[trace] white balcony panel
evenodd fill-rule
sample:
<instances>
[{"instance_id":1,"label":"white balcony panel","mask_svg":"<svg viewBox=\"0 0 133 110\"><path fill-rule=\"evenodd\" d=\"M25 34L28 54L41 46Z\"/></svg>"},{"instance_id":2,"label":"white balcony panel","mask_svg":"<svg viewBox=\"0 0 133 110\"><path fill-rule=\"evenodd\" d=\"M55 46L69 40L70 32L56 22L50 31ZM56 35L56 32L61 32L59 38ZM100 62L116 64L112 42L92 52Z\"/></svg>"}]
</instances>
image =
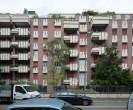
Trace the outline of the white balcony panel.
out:
<instances>
[{"instance_id":1,"label":"white balcony panel","mask_svg":"<svg viewBox=\"0 0 133 110\"><path fill-rule=\"evenodd\" d=\"M122 41L123 43L127 43L128 41L128 36L127 35L123 35L122 37Z\"/></svg>"},{"instance_id":2,"label":"white balcony panel","mask_svg":"<svg viewBox=\"0 0 133 110\"><path fill-rule=\"evenodd\" d=\"M0 60L10 60L10 53L0 53Z\"/></svg>"},{"instance_id":3,"label":"white balcony panel","mask_svg":"<svg viewBox=\"0 0 133 110\"><path fill-rule=\"evenodd\" d=\"M48 38L48 31L43 31L43 38Z\"/></svg>"},{"instance_id":4,"label":"white balcony panel","mask_svg":"<svg viewBox=\"0 0 133 110\"><path fill-rule=\"evenodd\" d=\"M29 21L29 16L28 15L20 14L13 14L15 15L11 15L12 21L12 22L17 23L28 23L29 25L30 19Z\"/></svg>"},{"instance_id":5,"label":"white balcony panel","mask_svg":"<svg viewBox=\"0 0 133 110\"><path fill-rule=\"evenodd\" d=\"M124 63L120 66L122 66L122 69L128 69L127 63Z\"/></svg>"},{"instance_id":6,"label":"white balcony panel","mask_svg":"<svg viewBox=\"0 0 133 110\"><path fill-rule=\"evenodd\" d=\"M91 52L92 54L101 55L105 53L105 47L94 47L96 48L92 48Z\"/></svg>"},{"instance_id":7,"label":"white balcony panel","mask_svg":"<svg viewBox=\"0 0 133 110\"><path fill-rule=\"evenodd\" d=\"M17 66L15 67L10 67L10 71L18 71L18 67Z\"/></svg>"},{"instance_id":8,"label":"white balcony panel","mask_svg":"<svg viewBox=\"0 0 133 110\"><path fill-rule=\"evenodd\" d=\"M38 19L34 19L33 22L33 26L38 26Z\"/></svg>"},{"instance_id":9,"label":"white balcony panel","mask_svg":"<svg viewBox=\"0 0 133 110\"><path fill-rule=\"evenodd\" d=\"M87 39L80 39L80 45L87 45Z\"/></svg>"},{"instance_id":10,"label":"white balcony panel","mask_svg":"<svg viewBox=\"0 0 133 110\"><path fill-rule=\"evenodd\" d=\"M33 50L38 50L38 45L39 44L35 43L33 45Z\"/></svg>"},{"instance_id":11,"label":"white balcony panel","mask_svg":"<svg viewBox=\"0 0 133 110\"><path fill-rule=\"evenodd\" d=\"M11 33L14 34L18 34L19 33L19 29L17 28L15 28L11 30Z\"/></svg>"},{"instance_id":12,"label":"white balcony panel","mask_svg":"<svg viewBox=\"0 0 133 110\"><path fill-rule=\"evenodd\" d=\"M93 20L92 25L98 24L102 25L109 24L109 21L110 17L108 16L97 16L93 17Z\"/></svg>"},{"instance_id":13,"label":"white balcony panel","mask_svg":"<svg viewBox=\"0 0 133 110\"><path fill-rule=\"evenodd\" d=\"M87 66L83 65L79 65L79 70L80 72L84 72L87 71Z\"/></svg>"},{"instance_id":14,"label":"white balcony panel","mask_svg":"<svg viewBox=\"0 0 133 110\"><path fill-rule=\"evenodd\" d=\"M91 68L95 68L96 66L95 62L94 64L93 62L91 65Z\"/></svg>"},{"instance_id":15,"label":"white balcony panel","mask_svg":"<svg viewBox=\"0 0 133 110\"><path fill-rule=\"evenodd\" d=\"M38 73L38 68L36 67L33 68L33 73Z\"/></svg>"},{"instance_id":16,"label":"white balcony panel","mask_svg":"<svg viewBox=\"0 0 133 110\"><path fill-rule=\"evenodd\" d=\"M87 25L83 25L85 24L81 25L80 26L80 32L87 32L88 30L88 29Z\"/></svg>"},{"instance_id":17,"label":"white balcony panel","mask_svg":"<svg viewBox=\"0 0 133 110\"><path fill-rule=\"evenodd\" d=\"M0 41L0 48L10 48L10 41Z\"/></svg>"},{"instance_id":18,"label":"white balcony panel","mask_svg":"<svg viewBox=\"0 0 133 110\"><path fill-rule=\"evenodd\" d=\"M47 67L43 67L43 73L48 73L48 68Z\"/></svg>"},{"instance_id":19,"label":"white balcony panel","mask_svg":"<svg viewBox=\"0 0 133 110\"><path fill-rule=\"evenodd\" d=\"M76 64L71 64L65 66L71 71L77 71L78 69L78 64L74 63Z\"/></svg>"},{"instance_id":20,"label":"white balcony panel","mask_svg":"<svg viewBox=\"0 0 133 110\"><path fill-rule=\"evenodd\" d=\"M33 61L38 61L38 56L36 55L34 56L33 57Z\"/></svg>"},{"instance_id":21,"label":"white balcony panel","mask_svg":"<svg viewBox=\"0 0 133 110\"><path fill-rule=\"evenodd\" d=\"M76 35L72 35L74 36L64 36L64 40L69 42L70 43L78 43L79 39L80 38Z\"/></svg>"},{"instance_id":22,"label":"white balcony panel","mask_svg":"<svg viewBox=\"0 0 133 110\"><path fill-rule=\"evenodd\" d=\"M13 59L17 59L18 58L18 54L11 54L11 58Z\"/></svg>"},{"instance_id":23,"label":"white balcony panel","mask_svg":"<svg viewBox=\"0 0 133 110\"><path fill-rule=\"evenodd\" d=\"M24 65L23 66L19 66L18 68L18 72L21 73L27 73L29 71L29 67Z\"/></svg>"},{"instance_id":24,"label":"white balcony panel","mask_svg":"<svg viewBox=\"0 0 133 110\"><path fill-rule=\"evenodd\" d=\"M61 38L61 31L55 31L54 33L54 37L57 38Z\"/></svg>"},{"instance_id":25,"label":"white balcony panel","mask_svg":"<svg viewBox=\"0 0 133 110\"><path fill-rule=\"evenodd\" d=\"M43 19L43 26L48 26L48 19Z\"/></svg>"},{"instance_id":26,"label":"white balcony panel","mask_svg":"<svg viewBox=\"0 0 133 110\"><path fill-rule=\"evenodd\" d=\"M93 41L94 40L107 40L108 38L108 33L106 32L93 32L91 37Z\"/></svg>"},{"instance_id":27,"label":"white balcony panel","mask_svg":"<svg viewBox=\"0 0 133 110\"><path fill-rule=\"evenodd\" d=\"M78 55L78 50L76 49L72 49L74 50L70 50L70 57L77 57Z\"/></svg>"},{"instance_id":28,"label":"white balcony panel","mask_svg":"<svg viewBox=\"0 0 133 110\"><path fill-rule=\"evenodd\" d=\"M122 49L122 57L127 57L128 55L127 49Z\"/></svg>"},{"instance_id":29,"label":"white balcony panel","mask_svg":"<svg viewBox=\"0 0 133 110\"><path fill-rule=\"evenodd\" d=\"M38 31L34 31L33 34L33 38L38 38Z\"/></svg>"},{"instance_id":30,"label":"white balcony panel","mask_svg":"<svg viewBox=\"0 0 133 110\"><path fill-rule=\"evenodd\" d=\"M112 28L117 29L115 28L119 28L118 27L117 21L112 21Z\"/></svg>"},{"instance_id":31,"label":"white balcony panel","mask_svg":"<svg viewBox=\"0 0 133 110\"><path fill-rule=\"evenodd\" d=\"M10 66L0 66L1 73L9 73L10 71Z\"/></svg>"},{"instance_id":32,"label":"white balcony panel","mask_svg":"<svg viewBox=\"0 0 133 110\"><path fill-rule=\"evenodd\" d=\"M0 28L0 35L3 36L9 36L11 32L10 28Z\"/></svg>"},{"instance_id":33,"label":"white balcony panel","mask_svg":"<svg viewBox=\"0 0 133 110\"><path fill-rule=\"evenodd\" d=\"M48 57L45 55L43 55L43 61L48 61Z\"/></svg>"},{"instance_id":34,"label":"white balcony panel","mask_svg":"<svg viewBox=\"0 0 133 110\"><path fill-rule=\"evenodd\" d=\"M5 22L3 23L7 22L5 23L10 22L10 18L9 14L0 14L0 22Z\"/></svg>"},{"instance_id":35,"label":"white balcony panel","mask_svg":"<svg viewBox=\"0 0 133 110\"><path fill-rule=\"evenodd\" d=\"M81 59L83 59L87 58L87 53L85 52L80 52L79 57Z\"/></svg>"},{"instance_id":36,"label":"white balcony panel","mask_svg":"<svg viewBox=\"0 0 133 110\"><path fill-rule=\"evenodd\" d=\"M53 25L57 26L61 26L61 19L55 19L55 24Z\"/></svg>"},{"instance_id":37,"label":"white balcony panel","mask_svg":"<svg viewBox=\"0 0 133 110\"><path fill-rule=\"evenodd\" d=\"M18 60L29 60L29 54L27 53L19 53L18 56Z\"/></svg>"},{"instance_id":38,"label":"white balcony panel","mask_svg":"<svg viewBox=\"0 0 133 110\"><path fill-rule=\"evenodd\" d=\"M86 16L81 16L83 15L79 16L79 22L82 23L86 23L87 20Z\"/></svg>"},{"instance_id":39,"label":"white balcony panel","mask_svg":"<svg viewBox=\"0 0 133 110\"><path fill-rule=\"evenodd\" d=\"M118 36L117 35L113 35L112 38L112 43L117 43L118 41Z\"/></svg>"},{"instance_id":40,"label":"white balcony panel","mask_svg":"<svg viewBox=\"0 0 133 110\"><path fill-rule=\"evenodd\" d=\"M64 21L64 28L79 28L78 23L78 21Z\"/></svg>"},{"instance_id":41,"label":"white balcony panel","mask_svg":"<svg viewBox=\"0 0 133 110\"><path fill-rule=\"evenodd\" d=\"M29 42L27 41L21 41L18 43L18 47L21 48L29 48Z\"/></svg>"},{"instance_id":42,"label":"white balcony panel","mask_svg":"<svg viewBox=\"0 0 133 110\"><path fill-rule=\"evenodd\" d=\"M70 80L70 85L73 86L77 86L78 85L78 81L77 78L72 78L68 79Z\"/></svg>"},{"instance_id":43,"label":"white balcony panel","mask_svg":"<svg viewBox=\"0 0 133 110\"><path fill-rule=\"evenodd\" d=\"M122 21L122 28L128 28L128 23L125 19L125 21Z\"/></svg>"},{"instance_id":44,"label":"white balcony panel","mask_svg":"<svg viewBox=\"0 0 133 110\"><path fill-rule=\"evenodd\" d=\"M18 46L18 42L11 42L11 46Z\"/></svg>"},{"instance_id":45,"label":"white balcony panel","mask_svg":"<svg viewBox=\"0 0 133 110\"><path fill-rule=\"evenodd\" d=\"M25 36L30 34L28 33L30 33L28 28L18 28L18 35L21 36Z\"/></svg>"}]
</instances>

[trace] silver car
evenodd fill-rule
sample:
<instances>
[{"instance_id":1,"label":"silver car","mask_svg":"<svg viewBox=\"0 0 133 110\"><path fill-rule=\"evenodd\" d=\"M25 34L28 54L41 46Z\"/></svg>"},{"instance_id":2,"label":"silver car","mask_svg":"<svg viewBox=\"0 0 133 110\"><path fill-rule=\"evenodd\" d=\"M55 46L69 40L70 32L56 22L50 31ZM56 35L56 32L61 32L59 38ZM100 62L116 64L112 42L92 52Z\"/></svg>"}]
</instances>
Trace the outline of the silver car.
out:
<instances>
[{"instance_id":1,"label":"silver car","mask_svg":"<svg viewBox=\"0 0 133 110\"><path fill-rule=\"evenodd\" d=\"M13 104L12 104L7 108L4 110L86 110L88 109L84 109L78 108L66 102L65 102L62 100L57 99L53 98L33 98L35 99L30 99L17 102Z\"/></svg>"}]
</instances>

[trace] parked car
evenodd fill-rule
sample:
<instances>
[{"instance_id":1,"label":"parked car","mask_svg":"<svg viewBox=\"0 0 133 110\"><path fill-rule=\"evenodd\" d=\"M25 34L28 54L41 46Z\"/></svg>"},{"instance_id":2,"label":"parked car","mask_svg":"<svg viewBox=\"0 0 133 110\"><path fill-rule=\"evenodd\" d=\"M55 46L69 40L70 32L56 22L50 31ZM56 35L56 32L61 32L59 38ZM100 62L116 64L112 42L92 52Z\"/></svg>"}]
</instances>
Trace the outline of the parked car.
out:
<instances>
[{"instance_id":1,"label":"parked car","mask_svg":"<svg viewBox=\"0 0 133 110\"><path fill-rule=\"evenodd\" d=\"M91 98L86 96L82 96L77 94L73 92L55 92L53 93L48 97L53 98L57 98L65 101L70 103L74 105L85 105L83 106L91 105L93 102Z\"/></svg>"},{"instance_id":2,"label":"parked car","mask_svg":"<svg viewBox=\"0 0 133 110\"><path fill-rule=\"evenodd\" d=\"M4 110L86 110L88 109L84 109L78 108L68 103L58 99L54 98L35 98L33 99L29 99L17 102L11 105L7 108Z\"/></svg>"},{"instance_id":3,"label":"parked car","mask_svg":"<svg viewBox=\"0 0 133 110\"><path fill-rule=\"evenodd\" d=\"M127 109L129 110L133 110L133 93L132 93L129 98L128 100Z\"/></svg>"}]
</instances>

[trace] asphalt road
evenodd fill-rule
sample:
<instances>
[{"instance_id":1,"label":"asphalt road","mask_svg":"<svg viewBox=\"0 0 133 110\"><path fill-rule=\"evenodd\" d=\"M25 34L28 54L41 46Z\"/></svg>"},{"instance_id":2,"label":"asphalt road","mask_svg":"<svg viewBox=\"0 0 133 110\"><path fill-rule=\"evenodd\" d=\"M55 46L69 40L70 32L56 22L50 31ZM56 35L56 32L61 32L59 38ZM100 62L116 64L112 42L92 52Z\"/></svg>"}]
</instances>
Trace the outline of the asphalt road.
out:
<instances>
[{"instance_id":1,"label":"asphalt road","mask_svg":"<svg viewBox=\"0 0 133 110\"><path fill-rule=\"evenodd\" d=\"M126 110L127 104L128 99L93 99L94 103L93 101L93 105L89 106L77 106L83 108L87 108L89 110ZM4 110L4 108L5 108L9 105L4 104L6 105L2 105L1 103L0 108L0 110Z\"/></svg>"}]
</instances>

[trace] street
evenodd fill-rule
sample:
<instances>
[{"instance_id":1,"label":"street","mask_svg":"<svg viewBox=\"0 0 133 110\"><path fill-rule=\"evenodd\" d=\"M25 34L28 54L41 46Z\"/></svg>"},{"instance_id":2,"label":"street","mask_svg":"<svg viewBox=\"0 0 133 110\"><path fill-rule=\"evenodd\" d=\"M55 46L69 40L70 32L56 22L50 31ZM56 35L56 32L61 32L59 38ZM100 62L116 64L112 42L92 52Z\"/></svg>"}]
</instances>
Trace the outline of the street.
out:
<instances>
[{"instance_id":1,"label":"street","mask_svg":"<svg viewBox=\"0 0 133 110\"><path fill-rule=\"evenodd\" d=\"M128 99L116 99L112 98L114 99L93 99L94 103L93 101L93 105L89 106L77 106L83 108L87 108L89 110L126 110L127 103ZM4 110L4 107L5 109L8 105L7 104L3 105L1 103L0 108L0 110Z\"/></svg>"}]
</instances>

